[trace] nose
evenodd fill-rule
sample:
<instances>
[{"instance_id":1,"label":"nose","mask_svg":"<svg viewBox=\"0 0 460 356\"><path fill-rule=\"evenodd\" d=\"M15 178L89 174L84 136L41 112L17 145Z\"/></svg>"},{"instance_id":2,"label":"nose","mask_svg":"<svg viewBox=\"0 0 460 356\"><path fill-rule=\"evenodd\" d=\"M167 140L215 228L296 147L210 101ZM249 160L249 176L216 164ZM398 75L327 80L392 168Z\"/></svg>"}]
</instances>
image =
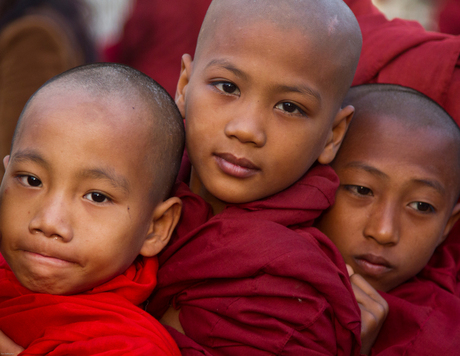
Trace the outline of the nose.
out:
<instances>
[{"instance_id":1,"label":"nose","mask_svg":"<svg viewBox=\"0 0 460 356\"><path fill-rule=\"evenodd\" d=\"M265 145L267 139L266 132L266 117L262 112L260 105L250 104L245 105L241 105L239 112L234 112L230 121L228 121L225 127L225 133L227 137L237 139L242 143L248 143L253 144L257 147L261 147Z\"/></svg>"},{"instance_id":2,"label":"nose","mask_svg":"<svg viewBox=\"0 0 460 356\"><path fill-rule=\"evenodd\" d=\"M365 227L364 232L365 238L371 238L381 245L396 245L399 241L400 236L399 221L400 218L397 210L395 204L387 203L374 206L374 207L369 215Z\"/></svg>"},{"instance_id":3,"label":"nose","mask_svg":"<svg viewBox=\"0 0 460 356\"><path fill-rule=\"evenodd\" d=\"M40 203L35 210L29 224L29 231L34 234L42 234L46 237L60 239L65 242L71 241L73 237L73 232L70 220L71 204L67 203L62 195L56 194L48 194Z\"/></svg>"}]
</instances>

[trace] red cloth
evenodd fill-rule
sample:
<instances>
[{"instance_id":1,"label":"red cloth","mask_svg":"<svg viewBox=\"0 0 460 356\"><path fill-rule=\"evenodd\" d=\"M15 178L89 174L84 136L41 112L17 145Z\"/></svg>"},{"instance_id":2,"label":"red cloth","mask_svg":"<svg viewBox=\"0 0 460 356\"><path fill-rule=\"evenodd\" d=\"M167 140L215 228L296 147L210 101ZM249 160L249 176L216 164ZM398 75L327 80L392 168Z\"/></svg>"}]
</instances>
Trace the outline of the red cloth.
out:
<instances>
[{"instance_id":1,"label":"red cloth","mask_svg":"<svg viewBox=\"0 0 460 356\"><path fill-rule=\"evenodd\" d=\"M399 286L388 294L382 293L389 305L389 314L372 349L371 355L394 355L417 356L426 355L459 356L460 346L460 301L458 297L440 287L431 281L416 278Z\"/></svg>"},{"instance_id":2,"label":"red cloth","mask_svg":"<svg viewBox=\"0 0 460 356\"><path fill-rule=\"evenodd\" d=\"M1 255L0 256L0 329L17 343L26 349L21 355L145 355L180 355L177 346L161 324L138 306L146 300L156 283L156 274L158 263L156 258L139 259L122 275L85 293L68 296L35 293L25 288L19 283Z\"/></svg>"},{"instance_id":3,"label":"red cloth","mask_svg":"<svg viewBox=\"0 0 460 356\"><path fill-rule=\"evenodd\" d=\"M181 56L185 53L194 54L199 31L207 9L212 0L177 0L173 1L155 0L137 0L132 13L125 25L121 40L105 50L105 60L127 64L143 72L151 77L161 85L174 97L181 67Z\"/></svg>"},{"instance_id":4,"label":"red cloth","mask_svg":"<svg viewBox=\"0 0 460 356\"><path fill-rule=\"evenodd\" d=\"M413 88L423 93L445 108L458 124L460 124L460 59L460 37L425 31L417 22L397 19L389 21L373 6L370 0L345 0L357 17L363 34L363 48L353 84L374 83L393 83ZM429 263L418 276L391 291L387 294L381 293L389 303L390 313L373 348L372 355L458 355L460 348L460 282L460 223L457 223L445 242L437 248Z\"/></svg>"},{"instance_id":5,"label":"red cloth","mask_svg":"<svg viewBox=\"0 0 460 356\"><path fill-rule=\"evenodd\" d=\"M230 205L221 213L214 216L208 204L182 184L177 192L184 204L182 219L170 244L161 254L157 288L148 309L155 317L161 317L170 304L181 309L180 320L187 336L176 333L176 340L184 355L266 355L270 354L301 355L308 351L308 355L357 355L360 350L360 312L354 297L343 260L338 251L328 238L311 226L314 219L333 203L338 178L329 166L316 166L298 182L284 191L265 199L244 204Z\"/></svg>"}]
</instances>

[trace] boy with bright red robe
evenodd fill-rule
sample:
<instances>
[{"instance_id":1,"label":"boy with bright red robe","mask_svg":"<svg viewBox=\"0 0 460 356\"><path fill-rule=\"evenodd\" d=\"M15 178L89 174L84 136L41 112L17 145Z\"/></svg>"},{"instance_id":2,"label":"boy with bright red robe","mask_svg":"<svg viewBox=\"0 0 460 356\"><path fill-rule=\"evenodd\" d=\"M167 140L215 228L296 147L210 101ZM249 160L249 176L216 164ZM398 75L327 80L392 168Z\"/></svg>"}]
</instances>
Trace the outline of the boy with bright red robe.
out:
<instances>
[{"instance_id":1,"label":"boy with bright red robe","mask_svg":"<svg viewBox=\"0 0 460 356\"><path fill-rule=\"evenodd\" d=\"M0 330L24 349L21 355L180 355L177 345L159 322L140 308L156 284L157 254L166 245L179 218L181 207L180 199L169 195L179 168L184 136L182 119L172 99L158 84L137 70L117 64L94 64L73 69L52 79L32 96L21 115L16 131L11 152L4 160L6 171L0 190L2 200L0 210ZM2 354L14 352L2 349Z\"/></svg>"}]
</instances>

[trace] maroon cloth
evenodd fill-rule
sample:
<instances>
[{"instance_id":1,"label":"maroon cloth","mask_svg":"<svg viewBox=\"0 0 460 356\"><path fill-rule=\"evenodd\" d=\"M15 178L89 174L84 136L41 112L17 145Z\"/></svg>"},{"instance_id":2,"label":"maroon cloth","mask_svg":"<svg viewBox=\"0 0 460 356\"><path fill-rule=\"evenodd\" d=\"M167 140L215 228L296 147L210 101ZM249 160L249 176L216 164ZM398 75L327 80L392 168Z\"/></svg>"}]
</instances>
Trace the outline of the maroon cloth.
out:
<instances>
[{"instance_id":1,"label":"maroon cloth","mask_svg":"<svg viewBox=\"0 0 460 356\"><path fill-rule=\"evenodd\" d=\"M0 329L15 342L26 349L21 355L166 355L180 355L177 346L161 324L138 306L148 297L156 283L156 273L159 264L156 258L139 259L123 274L104 284L84 293L68 296L55 295L31 292L20 284L0 254Z\"/></svg>"},{"instance_id":2,"label":"maroon cloth","mask_svg":"<svg viewBox=\"0 0 460 356\"><path fill-rule=\"evenodd\" d=\"M211 207L183 183L176 192L184 203L182 219L170 244L161 254L157 288L148 309L155 317L161 317L170 304L181 310L180 321L187 336L178 333L174 335L183 355L266 355L270 354L289 355L357 355L360 350L360 312L354 297L343 260L336 248L327 237L311 226L314 219L333 203L338 178L330 167L318 165L299 181L288 189L265 199L244 204L230 205L221 213L213 216Z\"/></svg>"},{"instance_id":3,"label":"maroon cloth","mask_svg":"<svg viewBox=\"0 0 460 356\"><path fill-rule=\"evenodd\" d=\"M431 281L415 278L403 284L393 290L388 294L382 293L389 305L389 314L372 349L371 355L390 356L396 355L415 356L431 355L454 356L460 355L460 299L452 293L441 288Z\"/></svg>"},{"instance_id":4,"label":"maroon cloth","mask_svg":"<svg viewBox=\"0 0 460 356\"><path fill-rule=\"evenodd\" d=\"M151 77L161 85L174 97L181 67L181 57L185 52L193 56L201 24L211 0L175 0L171 1L159 0L137 0L132 13L125 25L121 40L105 50L105 60L127 64L143 72Z\"/></svg>"},{"instance_id":5,"label":"maroon cloth","mask_svg":"<svg viewBox=\"0 0 460 356\"><path fill-rule=\"evenodd\" d=\"M373 6L370 0L345 0L357 17L363 34L363 48L353 85L368 83L388 83L397 84L413 88L423 93L445 108L458 124L460 124L460 60L460 37L425 31L417 22L397 19L389 21ZM372 355L458 355L460 348L460 297L459 277L460 269L460 223L457 223L445 242L437 248L429 263L418 276L391 291L387 294L381 293L389 303L390 311L372 351Z\"/></svg>"}]
</instances>

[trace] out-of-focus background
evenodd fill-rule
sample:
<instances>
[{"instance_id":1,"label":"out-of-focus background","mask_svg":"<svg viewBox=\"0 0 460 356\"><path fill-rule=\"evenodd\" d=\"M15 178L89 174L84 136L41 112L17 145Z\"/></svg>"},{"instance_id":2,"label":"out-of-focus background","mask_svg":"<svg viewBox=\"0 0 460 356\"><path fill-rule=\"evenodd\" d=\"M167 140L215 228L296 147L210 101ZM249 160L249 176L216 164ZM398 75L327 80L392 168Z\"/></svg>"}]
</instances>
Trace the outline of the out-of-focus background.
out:
<instances>
[{"instance_id":1,"label":"out-of-focus background","mask_svg":"<svg viewBox=\"0 0 460 356\"><path fill-rule=\"evenodd\" d=\"M432 31L439 31L447 33L454 32L452 28L456 23L458 32L453 34L460 34L460 0L372 0L375 5L390 19L397 17L417 21L426 29ZM103 46L116 41L118 37L122 34L124 21L126 20L133 8L135 0L84 0L89 3L93 11L93 15L92 28L96 37L98 44ZM448 21L452 22L452 24L444 24ZM441 19L441 29L439 24Z\"/></svg>"},{"instance_id":2,"label":"out-of-focus background","mask_svg":"<svg viewBox=\"0 0 460 356\"><path fill-rule=\"evenodd\" d=\"M193 55L201 23L211 0L18 0L0 0L0 158L8 154L17 119L28 98L48 79L68 69L85 63L100 62L117 62L132 66L156 80L174 97L180 71L182 54L187 53ZM417 21L427 30L460 35L460 0L371 0L390 20L396 17ZM0 177L4 169L0 164Z\"/></svg>"}]
</instances>

